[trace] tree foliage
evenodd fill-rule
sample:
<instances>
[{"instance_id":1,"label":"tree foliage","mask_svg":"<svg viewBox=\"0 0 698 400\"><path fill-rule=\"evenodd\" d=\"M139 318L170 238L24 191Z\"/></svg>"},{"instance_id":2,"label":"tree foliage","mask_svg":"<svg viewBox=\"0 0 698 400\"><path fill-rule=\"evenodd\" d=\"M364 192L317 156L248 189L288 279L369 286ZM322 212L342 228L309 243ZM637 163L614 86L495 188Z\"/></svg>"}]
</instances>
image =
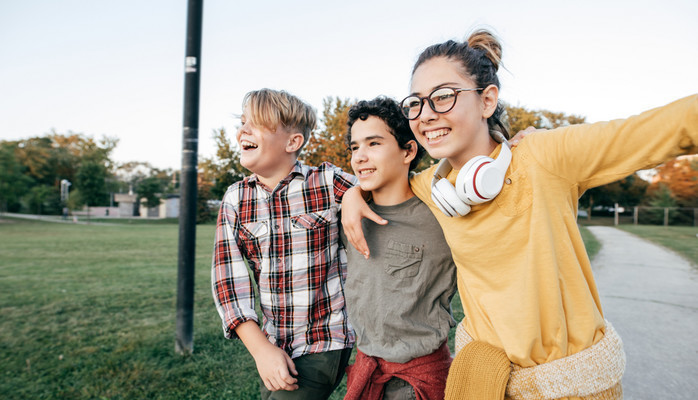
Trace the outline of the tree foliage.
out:
<instances>
[{"instance_id":1,"label":"tree foliage","mask_svg":"<svg viewBox=\"0 0 698 400\"><path fill-rule=\"evenodd\" d=\"M208 222L215 219L218 210L211 205L222 198L229 186L245 177L249 172L240 163L240 150L234 139L234 135L229 135L223 127L214 131L213 135L216 145L216 153L214 157L203 158L198 167L197 223Z\"/></svg>"},{"instance_id":2,"label":"tree foliage","mask_svg":"<svg viewBox=\"0 0 698 400\"><path fill-rule=\"evenodd\" d=\"M509 104L504 104L505 109L504 122L508 125L512 136L518 132L532 126L538 129L550 129L565 126L583 123L586 121L586 117L571 114L567 114L560 112L555 112L547 110L530 110L524 107L507 105Z\"/></svg>"},{"instance_id":3,"label":"tree foliage","mask_svg":"<svg viewBox=\"0 0 698 400\"><path fill-rule=\"evenodd\" d=\"M234 135L229 135L223 127L214 131L213 135L216 145L216 152L215 157L205 158L199 163L200 189L202 185L209 185L208 190L202 190L204 194L208 192L210 197L220 199L230 185L244 178L249 172L240 163L240 151L234 139Z\"/></svg>"},{"instance_id":4,"label":"tree foliage","mask_svg":"<svg viewBox=\"0 0 698 400\"><path fill-rule=\"evenodd\" d=\"M80 191L82 200L88 207L106 204L108 201L106 187L106 180L108 173L106 166L95 161L85 160L81 162L75 177L75 187Z\"/></svg>"},{"instance_id":5,"label":"tree foliage","mask_svg":"<svg viewBox=\"0 0 698 400\"><path fill-rule=\"evenodd\" d=\"M347 147L344 140L347 131L348 111L355 102L345 99L328 97L323 100L323 109L320 127L310 137L308 142L302 152L300 159L306 164L316 166L326 161L331 163L341 168L345 171L352 171L350 163L350 158L347 152Z\"/></svg>"},{"instance_id":6,"label":"tree foliage","mask_svg":"<svg viewBox=\"0 0 698 400\"><path fill-rule=\"evenodd\" d=\"M34 181L26 172L26 167L21 164L18 160L15 153L17 146L17 142L2 142L0 145L0 211L17 212L21 209L21 198L28 193L34 182Z\"/></svg>"},{"instance_id":7,"label":"tree foliage","mask_svg":"<svg viewBox=\"0 0 698 400\"><path fill-rule=\"evenodd\" d=\"M142 204L149 208L157 207L160 203L163 186L161 179L156 176L149 176L142 179L137 183L135 191L137 194L139 199L143 199Z\"/></svg>"},{"instance_id":8,"label":"tree foliage","mask_svg":"<svg viewBox=\"0 0 698 400\"><path fill-rule=\"evenodd\" d=\"M591 216L591 209L595 206L614 207L616 203L624 207L632 207L642 203L646 193L649 183L641 178L636 173L623 179L598 187L590 189L581 197L579 202L580 206L590 209L588 215Z\"/></svg>"},{"instance_id":9,"label":"tree foliage","mask_svg":"<svg viewBox=\"0 0 698 400\"><path fill-rule=\"evenodd\" d=\"M119 140L107 137L98 140L82 134L70 132L61 135L52 130L48 135L15 141L0 141L0 188L3 193L0 197L0 207L14 211L36 212L40 209L41 213L59 214L63 206L60 201L60 182L63 178L75 183L78 171L83 163L100 164L109 176L113 166L109 157ZM103 196L103 202L107 202L109 197Z\"/></svg>"},{"instance_id":10,"label":"tree foliage","mask_svg":"<svg viewBox=\"0 0 698 400\"><path fill-rule=\"evenodd\" d=\"M659 193L664 190L668 191L670 195L674 200L676 205L680 207L698 207L698 157L684 157L675 159L657 167L652 183L648 189L648 193L651 198L665 198L667 194Z\"/></svg>"}]
</instances>

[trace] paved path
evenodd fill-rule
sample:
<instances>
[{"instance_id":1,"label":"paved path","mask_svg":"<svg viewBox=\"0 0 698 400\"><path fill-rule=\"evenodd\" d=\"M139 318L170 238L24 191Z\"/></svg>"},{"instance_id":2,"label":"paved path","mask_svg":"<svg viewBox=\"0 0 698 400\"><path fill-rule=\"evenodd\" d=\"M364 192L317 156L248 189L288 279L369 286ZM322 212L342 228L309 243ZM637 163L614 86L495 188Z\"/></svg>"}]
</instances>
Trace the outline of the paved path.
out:
<instances>
[{"instance_id":1,"label":"paved path","mask_svg":"<svg viewBox=\"0 0 698 400\"><path fill-rule=\"evenodd\" d=\"M627 358L626 372L623 381L625 399L698 399L698 268L669 250L612 227L593 226L589 228L602 244L602 248L592 262L594 273L600 294L605 316L614 326L622 338Z\"/></svg>"},{"instance_id":2,"label":"paved path","mask_svg":"<svg viewBox=\"0 0 698 400\"><path fill-rule=\"evenodd\" d=\"M30 214L10 213L0 212L0 219L4 216L8 217L24 219L35 220L39 220L45 222L66 223L73 224L77 224L104 225L114 225L109 223L99 222L99 223L90 221L84 216L79 217L79 218L71 216L64 220L62 216L52 215L36 215Z\"/></svg>"}]
</instances>

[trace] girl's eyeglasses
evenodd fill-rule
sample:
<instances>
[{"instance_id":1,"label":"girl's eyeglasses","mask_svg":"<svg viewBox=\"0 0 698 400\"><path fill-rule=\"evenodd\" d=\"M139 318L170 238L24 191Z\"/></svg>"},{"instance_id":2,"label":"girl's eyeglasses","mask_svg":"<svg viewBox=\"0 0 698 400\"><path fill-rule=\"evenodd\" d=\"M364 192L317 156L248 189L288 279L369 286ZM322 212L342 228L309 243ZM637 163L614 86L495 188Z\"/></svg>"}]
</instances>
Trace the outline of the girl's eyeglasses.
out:
<instances>
[{"instance_id":1,"label":"girl's eyeglasses","mask_svg":"<svg viewBox=\"0 0 698 400\"><path fill-rule=\"evenodd\" d=\"M423 108L424 101L426 100L433 111L437 113L445 113L451 110L455 105L458 93L466 91L480 91L484 88L456 88L445 87L438 88L431 92L428 96L420 97L412 94L401 101L400 106L403 115L409 120L414 120L420 116Z\"/></svg>"}]
</instances>

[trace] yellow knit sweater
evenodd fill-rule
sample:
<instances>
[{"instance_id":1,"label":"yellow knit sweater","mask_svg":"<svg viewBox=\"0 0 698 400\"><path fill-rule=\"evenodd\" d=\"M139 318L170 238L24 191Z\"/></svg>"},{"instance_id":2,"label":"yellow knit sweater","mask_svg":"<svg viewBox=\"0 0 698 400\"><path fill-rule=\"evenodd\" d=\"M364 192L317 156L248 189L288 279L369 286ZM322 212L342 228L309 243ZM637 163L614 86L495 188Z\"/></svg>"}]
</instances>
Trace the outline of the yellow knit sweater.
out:
<instances>
[{"instance_id":1,"label":"yellow knit sweater","mask_svg":"<svg viewBox=\"0 0 698 400\"><path fill-rule=\"evenodd\" d=\"M458 286L466 317L465 328L470 336L505 350L508 358L517 366L528 367L548 362L576 353L597 343L604 335L604 318L591 268L576 222L578 199L586 189L621 179L637 170L651 167L681 154L697 153L698 149L698 94L624 120L571 126L530 135L513 149L513 158L506 175L504 188L494 201L477 206L465 217L450 218L440 212L430 198L430 184L434 167L414 177L411 182L414 191L433 211L442 227L458 268ZM452 171L447 178L454 184L458 171ZM499 146L491 156L498 155Z\"/></svg>"}]
</instances>

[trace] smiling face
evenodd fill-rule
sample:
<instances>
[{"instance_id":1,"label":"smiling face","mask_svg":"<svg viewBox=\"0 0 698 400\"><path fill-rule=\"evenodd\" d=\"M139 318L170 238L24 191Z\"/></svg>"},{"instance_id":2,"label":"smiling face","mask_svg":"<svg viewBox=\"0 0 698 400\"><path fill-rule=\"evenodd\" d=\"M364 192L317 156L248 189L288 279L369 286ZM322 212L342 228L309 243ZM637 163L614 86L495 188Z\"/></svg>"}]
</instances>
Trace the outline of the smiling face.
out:
<instances>
[{"instance_id":1,"label":"smiling face","mask_svg":"<svg viewBox=\"0 0 698 400\"><path fill-rule=\"evenodd\" d=\"M296 158L295 153L303 141L303 135L298 133L290 133L281 127L273 131L266 127L253 123L250 114L249 106L246 106L241 117L241 126L237 133L236 138L241 150L240 159L241 165L259 176L261 181L271 187L275 186L277 182L289 173Z\"/></svg>"},{"instance_id":2,"label":"smiling face","mask_svg":"<svg viewBox=\"0 0 698 400\"><path fill-rule=\"evenodd\" d=\"M384 121L375 116L370 116L365 120L357 119L351 128L351 140L350 144L351 156L351 165L355 174L358 178L361 189L365 191L370 191L376 204L386 205L397 204L412 196L409 189L408 176L410 163L416 153L416 143L412 141L411 149L402 149Z\"/></svg>"},{"instance_id":3,"label":"smiling face","mask_svg":"<svg viewBox=\"0 0 698 400\"><path fill-rule=\"evenodd\" d=\"M492 115L491 99L492 91L498 91L491 85L480 94L475 91L458 92L454 108L445 113L435 113L425 101L420 117L410 121L410 126L418 141L434 159L447 158L454 168L459 169L470 159L477 155L487 155L495 148L495 143L490 137L486 118ZM459 63L443 57L435 57L421 64L413 74L411 87L412 93L421 97L428 96L431 92L440 87L463 88L476 88L476 84L464 74L463 68ZM496 96L494 102L496 108Z\"/></svg>"}]
</instances>

